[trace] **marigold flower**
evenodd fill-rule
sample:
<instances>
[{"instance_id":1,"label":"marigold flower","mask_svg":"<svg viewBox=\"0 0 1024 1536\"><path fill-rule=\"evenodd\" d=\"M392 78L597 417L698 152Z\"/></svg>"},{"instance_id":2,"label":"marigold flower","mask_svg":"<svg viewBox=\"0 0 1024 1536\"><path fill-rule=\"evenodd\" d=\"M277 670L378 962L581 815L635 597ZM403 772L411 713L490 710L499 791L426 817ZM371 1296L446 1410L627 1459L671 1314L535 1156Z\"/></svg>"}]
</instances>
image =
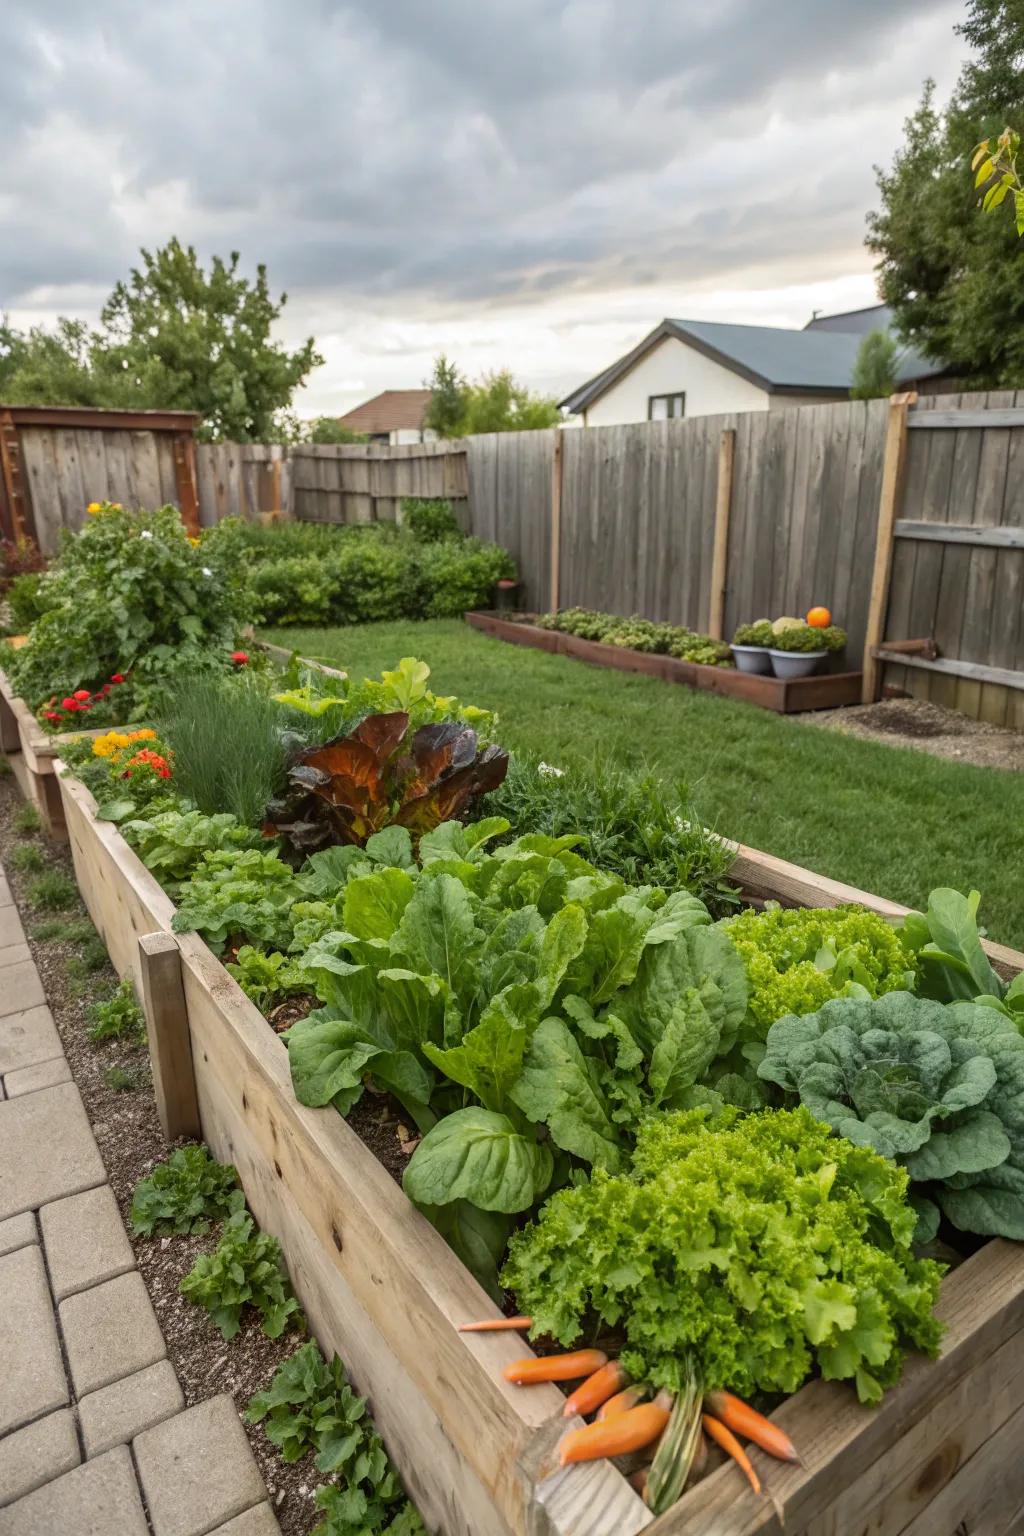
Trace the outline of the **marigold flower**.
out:
<instances>
[{"instance_id":1,"label":"marigold flower","mask_svg":"<svg viewBox=\"0 0 1024 1536\"><path fill-rule=\"evenodd\" d=\"M130 770L134 767L150 767L161 779L169 779L171 775L171 770L166 758L150 750L144 748L129 759L123 777L130 777Z\"/></svg>"},{"instance_id":2,"label":"marigold flower","mask_svg":"<svg viewBox=\"0 0 1024 1536\"><path fill-rule=\"evenodd\" d=\"M89 503L86 510L88 515L96 515L102 510L102 503L94 501Z\"/></svg>"}]
</instances>

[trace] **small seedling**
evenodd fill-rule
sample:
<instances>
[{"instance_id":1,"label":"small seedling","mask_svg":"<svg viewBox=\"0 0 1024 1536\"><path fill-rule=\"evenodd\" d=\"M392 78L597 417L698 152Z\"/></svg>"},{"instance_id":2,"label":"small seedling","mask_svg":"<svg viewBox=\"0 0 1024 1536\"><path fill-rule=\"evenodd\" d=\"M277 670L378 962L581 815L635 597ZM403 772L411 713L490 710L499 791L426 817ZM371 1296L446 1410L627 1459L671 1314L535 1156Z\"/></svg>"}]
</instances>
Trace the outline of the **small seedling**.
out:
<instances>
[{"instance_id":1,"label":"small seedling","mask_svg":"<svg viewBox=\"0 0 1024 1536\"><path fill-rule=\"evenodd\" d=\"M83 977L103 969L108 959L107 951L102 941L94 934L81 942L78 952L69 958L66 965L67 974L74 977Z\"/></svg>"},{"instance_id":2,"label":"small seedling","mask_svg":"<svg viewBox=\"0 0 1024 1536\"><path fill-rule=\"evenodd\" d=\"M21 836L30 836L40 831L42 824L40 814L34 806L27 804L21 807L13 819L13 825L17 834Z\"/></svg>"},{"instance_id":3,"label":"small seedling","mask_svg":"<svg viewBox=\"0 0 1024 1536\"><path fill-rule=\"evenodd\" d=\"M127 1039L130 1043L144 1044L146 1039L146 1028L144 1015L136 999L131 980L126 977L108 999L97 1002L90 1011L92 1023L89 1033L89 1040L94 1043L99 1043L107 1039Z\"/></svg>"},{"instance_id":4,"label":"small seedling","mask_svg":"<svg viewBox=\"0 0 1024 1536\"><path fill-rule=\"evenodd\" d=\"M84 944L97 937L93 924L86 919L68 918L53 918L41 922L32 932L32 938L38 942L53 942L58 941L73 944Z\"/></svg>"},{"instance_id":5,"label":"small seedling","mask_svg":"<svg viewBox=\"0 0 1024 1536\"><path fill-rule=\"evenodd\" d=\"M14 846L8 857L11 867L20 873L39 872L45 868L45 860L42 850L32 842Z\"/></svg>"},{"instance_id":6,"label":"small seedling","mask_svg":"<svg viewBox=\"0 0 1024 1536\"><path fill-rule=\"evenodd\" d=\"M136 1185L132 1198L131 1223L134 1234L145 1237L196 1234L205 1232L211 1222L223 1219L234 1209L244 1207L244 1198L238 1188L236 1171L232 1165L219 1165L203 1145L190 1145L175 1150L167 1161L157 1164L151 1173Z\"/></svg>"},{"instance_id":7,"label":"small seedling","mask_svg":"<svg viewBox=\"0 0 1024 1536\"><path fill-rule=\"evenodd\" d=\"M109 1088L117 1092L134 1091L138 1085L133 1075L120 1067L116 1066L107 1070L104 1076L104 1081Z\"/></svg>"},{"instance_id":8,"label":"small seedling","mask_svg":"<svg viewBox=\"0 0 1024 1536\"><path fill-rule=\"evenodd\" d=\"M304 1330L306 1322L293 1292L277 1238L260 1231L242 1203L225 1221L219 1245L211 1254L201 1255L188 1275L180 1283L181 1294L207 1310L224 1338L229 1340L238 1333L243 1307L250 1306L259 1316L264 1334L275 1339L291 1328Z\"/></svg>"},{"instance_id":9,"label":"small seedling","mask_svg":"<svg viewBox=\"0 0 1024 1536\"><path fill-rule=\"evenodd\" d=\"M31 882L28 888L28 900L32 906L44 910L57 911L65 909L74 903L78 894L76 885L61 870L50 870Z\"/></svg>"},{"instance_id":10,"label":"small seedling","mask_svg":"<svg viewBox=\"0 0 1024 1536\"><path fill-rule=\"evenodd\" d=\"M9 776L13 771L12 765L6 756L0 756L0 777Z\"/></svg>"}]
</instances>

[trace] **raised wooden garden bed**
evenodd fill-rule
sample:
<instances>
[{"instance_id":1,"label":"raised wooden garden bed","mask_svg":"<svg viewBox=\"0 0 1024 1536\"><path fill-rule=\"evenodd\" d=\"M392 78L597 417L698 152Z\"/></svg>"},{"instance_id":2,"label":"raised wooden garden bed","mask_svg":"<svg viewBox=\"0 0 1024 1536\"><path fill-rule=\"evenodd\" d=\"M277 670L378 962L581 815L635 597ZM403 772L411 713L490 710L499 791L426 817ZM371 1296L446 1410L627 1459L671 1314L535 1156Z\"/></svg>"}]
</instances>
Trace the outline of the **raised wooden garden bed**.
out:
<instances>
[{"instance_id":1,"label":"raised wooden garden bed","mask_svg":"<svg viewBox=\"0 0 1024 1536\"><path fill-rule=\"evenodd\" d=\"M458 1323L494 1311L477 1284L346 1123L334 1111L304 1108L293 1097L285 1047L210 950L196 935L169 936L174 906L112 824L98 821L89 791L61 767L58 771L78 884L120 975L133 974L146 1005L158 1098L168 1134L201 1134L219 1158L234 1162L258 1222L281 1239L295 1287L321 1345L347 1361L430 1528L448 1536L690 1536L854 1536L1012 1536L1024 1515L1024 1246L991 1241L943 1280L939 1311L948 1329L939 1360L910 1359L902 1381L876 1409L861 1408L849 1386L812 1382L780 1407L775 1415L802 1449L802 1466L770 1465L771 1499L756 1500L732 1465L717 1470L656 1522L616 1471L602 1462L549 1475L552 1449L565 1426L556 1388L516 1389L501 1381L500 1367L524 1349L519 1339L459 1335ZM896 920L906 909L737 844L733 875L750 896L824 907L855 900ZM1024 967L1024 953L988 944L993 962L1008 976Z\"/></svg>"},{"instance_id":2,"label":"raised wooden garden bed","mask_svg":"<svg viewBox=\"0 0 1024 1536\"><path fill-rule=\"evenodd\" d=\"M55 763L62 743L82 735L97 735L112 727L53 734L45 732L28 705L16 695L6 674L0 669L0 750L6 755L24 798L38 809L46 834L58 842L67 838L62 801L55 774Z\"/></svg>"},{"instance_id":3,"label":"raised wooden garden bed","mask_svg":"<svg viewBox=\"0 0 1024 1536\"><path fill-rule=\"evenodd\" d=\"M618 670L637 673L742 700L779 713L790 713L839 707L861 702L862 672L825 673L787 681L767 675L743 673L732 667L716 667L587 640L487 611L467 612L466 620L474 629L511 643L536 648Z\"/></svg>"}]
</instances>

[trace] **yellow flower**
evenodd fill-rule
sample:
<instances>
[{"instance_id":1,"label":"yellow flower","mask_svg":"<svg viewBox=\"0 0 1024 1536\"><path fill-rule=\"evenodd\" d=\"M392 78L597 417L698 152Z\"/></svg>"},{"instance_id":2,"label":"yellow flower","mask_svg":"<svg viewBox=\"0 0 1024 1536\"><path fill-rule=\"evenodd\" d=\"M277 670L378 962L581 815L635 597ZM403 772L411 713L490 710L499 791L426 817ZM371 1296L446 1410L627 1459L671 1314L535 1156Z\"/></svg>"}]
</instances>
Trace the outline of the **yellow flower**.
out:
<instances>
[{"instance_id":1,"label":"yellow flower","mask_svg":"<svg viewBox=\"0 0 1024 1536\"><path fill-rule=\"evenodd\" d=\"M89 503L86 510L88 515L96 515L102 510L102 503L94 501Z\"/></svg>"},{"instance_id":2,"label":"yellow flower","mask_svg":"<svg viewBox=\"0 0 1024 1536\"><path fill-rule=\"evenodd\" d=\"M198 536L189 536L188 541L193 547L198 547L201 541Z\"/></svg>"},{"instance_id":3,"label":"yellow flower","mask_svg":"<svg viewBox=\"0 0 1024 1536\"><path fill-rule=\"evenodd\" d=\"M115 731L110 731L104 735L94 738L92 752L99 757L108 758L112 756L129 745L131 738L126 734Z\"/></svg>"},{"instance_id":4,"label":"yellow flower","mask_svg":"<svg viewBox=\"0 0 1024 1536\"><path fill-rule=\"evenodd\" d=\"M123 510L122 504L116 502L109 504L112 510L118 511Z\"/></svg>"}]
</instances>

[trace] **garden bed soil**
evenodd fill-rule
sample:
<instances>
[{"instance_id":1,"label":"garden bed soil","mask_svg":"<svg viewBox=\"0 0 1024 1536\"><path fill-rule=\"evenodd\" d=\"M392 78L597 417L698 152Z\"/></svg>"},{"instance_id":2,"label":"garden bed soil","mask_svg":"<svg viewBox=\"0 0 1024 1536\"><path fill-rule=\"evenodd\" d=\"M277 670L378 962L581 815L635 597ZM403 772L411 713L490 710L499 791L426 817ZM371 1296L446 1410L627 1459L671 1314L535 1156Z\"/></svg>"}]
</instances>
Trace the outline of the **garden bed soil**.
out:
<instances>
[{"instance_id":1,"label":"garden bed soil","mask_svg":"<svg viewBox=\"0 0 1024 1536\"><path fill-rule=\"evenodd\" d=\"M466 619L472 628L504 641L567 656L599 666L656 677L663 680L741 700L781 714L831 709L859 701L863 677L860 672L827 672L785 681L770 675L741 672L736 667L718 667L596 642L536 626L528 614L516 619L493 611L467 612Z\"/></svg>"},{"instance_id":2,"label":"garden bed soil","mask_svg":"<svg viewBox=\"0 0 1024 1536\"><path fill-rule=\"evenodd\" d=\"M12 850L30 845L39 850L47 872L58 872L73 880L74 872L69 848L16 833L13 820L23 803L11 774L0 779L0 855L75 1083L79 1089L126 1227L135 1184L170 1154L156 1112L148 1055L144 1048L114 1038L94 1045L88 1038L90 1007L110 995L118 979L110 962L81 974L81 944L66 938L41 939L35 936L48 922L88 923L87 912L79 899L58 913L38 911L29 902L29 888L42 871L20 873L11 862ZM267 1386L276 1369L303 1340L294 1334L277 1341L266 1338L254 1317L244 1317L238 1336L227 1344L203 1309L180 1297L177 1286L199 1255L216 1247L217 1231L198 1237L140 1239L128 1230L134 1253L154 1306L171 1359L189 1407L227 1390L241 1415L253 1394ZM313 1523L313 1494L322 1481L310 1458L292 1466L284 1463L259 1426L245 1426L284 1536L306 1536ZM136 1086L129 1090L114 1090L106 1080L112 1068L129 1074Z\"/></svg>"},{"instance_id":3,"label":"garden bed soil","mask_svg":"<svg viewBox=\"0 0 1024 1536\"><path fill-rule=\"evenodd\" d=\"M877 703L840 708L830 712L805 716L802 722L826 727L845 734L922 751L941 758L1012 772L1024 772L1024 733L974 719L957 711L945 709L929 701L908 698L883 700Z\"/></svg>"},{"instance_id":4,"label":"garden bed soil","mask_svg":"<svg viewBox=\"0 0 1024 1536\"><path fill-rule=\"evenodd\" d=\"M482 1294L440 1239L396 1190L394 1181L334 1111L305 1109L293 1100L283 1045L200 940L183 934L179 948L203 1130L215 1153L235 1161L258 1221L281 1238L297 1289L323 1345L350 1359L356 1385L367 1392L387 1442L427 1518L445 1536L545 1536L572 1531L575 1536L690 1536L702 1530L728 1536L815 1536L871 1526L873 1536L951 1536L966 1519L989 1536L1012 1536L1024 1510L1024 1462L1015 1454L1024 1433L1024 1253L1020 1245L991 1240L943 1280L937 1311L947 1329L938 1360L910 1359L900 1382L875 1410L859 1407L850 1386L813 1381L778 1407L774 1416L802 1450L800 1466L770 1465L771 1498L756 1502L731 1465L714 1472L654 1523L612 1467L600 1462L548 1475L562 1421L559 1393L545 1387L518 1394L500 1380L500 1366L524 1349L518 1338L459 1335L456 1323L490 1311ZM94 820L94 803L82 785L62 780L79 883L120 969L131 970L138 933L169 925L170 904L113 826ZM855 899L894 918L904 909L749 849L739 848L732 872L748 894L821 907ZM1024 968L1024 954L986 945L1005 974Z\"/></svg>"}]
</instances>

